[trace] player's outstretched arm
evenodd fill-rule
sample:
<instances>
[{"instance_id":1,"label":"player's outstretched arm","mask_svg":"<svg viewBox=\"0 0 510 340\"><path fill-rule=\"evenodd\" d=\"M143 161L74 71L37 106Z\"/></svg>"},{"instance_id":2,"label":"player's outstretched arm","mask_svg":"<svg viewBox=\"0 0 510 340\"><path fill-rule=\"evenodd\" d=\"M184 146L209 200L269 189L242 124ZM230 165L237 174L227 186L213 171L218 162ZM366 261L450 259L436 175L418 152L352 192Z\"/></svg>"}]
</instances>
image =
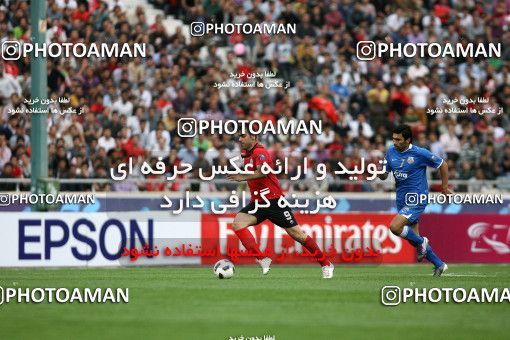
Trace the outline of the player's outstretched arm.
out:
<instances>
[{"instance_id":1,"label":"player's outstretched arm","mask_svg":"<svg viewBox=\"0 0 510 340\"><path fill-rule=\"evenodd\" d=\"M387 154L384 159L386 164L379 167L378 166L378 171L383 170L383 173L378 173L378 178L379 178L384 181L385 180L387 179L390 173L391 169L389 162L387 160Z\"/></svg>"},{"instance_id":2,"label":"player's outstretched arm","mask_svg":"<svg viewBox=\"0 0 510 340\"><path fill-rule=\"evenodd\" d=\"M439 168L442 184L442 193L446 195L452 194L453 193L449 190L448 183L448 165L446 161L443 161Z\"/></svg>"}]
</instances>

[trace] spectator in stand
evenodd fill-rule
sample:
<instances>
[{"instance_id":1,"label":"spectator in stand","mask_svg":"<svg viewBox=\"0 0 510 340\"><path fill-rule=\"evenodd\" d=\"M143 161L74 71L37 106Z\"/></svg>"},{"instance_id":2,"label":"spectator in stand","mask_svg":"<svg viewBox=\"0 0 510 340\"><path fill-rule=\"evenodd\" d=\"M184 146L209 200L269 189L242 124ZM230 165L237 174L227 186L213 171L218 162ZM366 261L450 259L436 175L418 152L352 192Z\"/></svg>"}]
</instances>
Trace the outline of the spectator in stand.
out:
<instances>
[{"instance_id":1,"label":"spectator in stand","mask_svg":"<svg viewBox=\"0 0 510 340\"><path fill-rule=\"evenodd\" d=\"M111 129L107 127L103 129L103 134L98 140L98 147L103 149L107 152L112 149L115 148L116 142L115 144L115 140L112 136L111 131Z\"/></svg>"},{"instance_id":2,"label":"spectator in stand","mask_svg":"<svg viewBox=\"0 0 510 340\"><path fill-rule=\"evenodd\" d=\"M113 111L118 111L120 115L131 116L133 112L133 108L134 108L133 104L130 100L130 94L129 90L123 90L121 96L118 100L113 103L112 108Z\"/></svg>"},{"instance_id":3,"label":"spectator in stand","mask_svg":"<svg viewBox=\"0 0 510 340\"><path fill-rule=\"evenodd\" d=\"M189 164L193 164L197 158L197 152L196 148L193 147L193 140L189 138L185 140L184 144L178 152L177 157L184 162Z\"/></svg>"},{"instance_id":4,"label":"spectator in stand","mask_svg":"<svg viewBox=\"0 0 510 340\"><path fill-rule=\"evenodd\" d=\"M374 133L371 127L366 121L365 115L363 114L359 114L356 120L351 121L349 125L350 130L349 133L351 138L358 138L361 136L363 136L367 138L371 138L374 134Z\"/></svg>"},{"instance_id":5,"label":"spectator in stand","mask_svg":"<svg viewBox=\"0 0 510 340\"><path fill-rule=\"evenodd\" d=\"M4 164L3 168L0 174L0 179L11 179L15 178L14 173L14 165L10 162L6 162L8 163ZM0 181L0 191L11 191L15 190L17 184L13 183L8 183L1 180Z\"/></svg>"},{"instance_id":6,"label":"spectator in stand","mask_svg":"<svg viewBox=\"0 0 510 340\"><path fill-rule=\"evenodd\" d=\"M140 146L140 140L139 135L133 135L128 141L121 145L122 149L124 149L125 153L128 158L134 157L138 158L140 156L145 156L145 152L144 148Z\"/></svg>"},{"instance_id":7,"label":"spectator in stand","mask_svg":"<svg viewBox=\"0 0 510 340\"><path fill-rule=\"evenodd\" d=\"M416 57L415 58L413 64L408 68L407 73L408 78L412 80L416 80L416 79L425 77L429 74L429 70L427 66L422 64L421 59L422 58Z\"/></svg>"},{"instance_id":8,"label":"spectator in stand","mask_svg":"<svg viewBox=\"0 0 510 340\"><path fill-rule=\"evenodd\" d=\"M455 126L453 122L448 125L447 131L440 136L440 141L447 155L447 157L455 162L458 160L461 149L460 141L459 140L455 133Z\"/></svg>"},{"instance_id":9,"label":"spectator in stand","mask_svg":"<svg viewBox=\"0 0 510 340\"><path fill-rule=\"evenodd\" d=\"M22 93L21 88L19 81L10 74L5 72L4 64L0 62L0 100L5 101L11 97L11 95L15 93L21 96Z\"/></svg>"},{"instance_id":10,"label":"spectator in stand","mask_svg":"<svg viewBox=\"0 0 510 340\"><path fill-rule=\"evenodd\" d=\"M11 158L12 153L11 149L8 145L7 143L5 134L1 133L0 134L0 171L2 171L3 167L8 163Z\"/></svg>"}]
</instances>

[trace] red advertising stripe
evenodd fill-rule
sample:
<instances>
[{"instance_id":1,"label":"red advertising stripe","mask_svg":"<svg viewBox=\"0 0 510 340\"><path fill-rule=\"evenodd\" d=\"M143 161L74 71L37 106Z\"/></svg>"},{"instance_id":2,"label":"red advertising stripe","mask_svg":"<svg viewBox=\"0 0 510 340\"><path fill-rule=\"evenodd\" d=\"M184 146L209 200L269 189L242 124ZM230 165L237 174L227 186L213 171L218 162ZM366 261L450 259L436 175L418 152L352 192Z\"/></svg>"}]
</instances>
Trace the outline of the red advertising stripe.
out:
<instances>
[{"instance_id":1,"label":"red advertising stripe","mask_svg":"<svg viewBox=\"0 0 510 340\"><path fill-rule=\"evenodd\" d=\"M420 220L420 229L422 233L428 237L431 245L438 256L448 263L454 262L461 263L510 263L510 219L507 215L485 214L461 214L457 215L445 214L428 214L422 216Z\"/></svg>"},{"instance_id":2,"label":"red advertising stripe","mask_svg":"<svg viewBox=\"0 0 510 340\"><path fill-rule=\"evenodd\" d=\"M333 263L347 263L358 262L359 258L353 259L352 257L356 250L363 251L361 263L411 263L415 261L414 249L404 240L392 234L389 229L389 224L394 214L363 213L361 214L351 213L349 214L334 214L296 215L301 227L316 240L320 248L330 253L333 249L337 254L332 257ZM260 246L261 251L270 254L275 263L294 264L313 263L314 259L304 251L300 244L291 239L283 229L266 220L257 226L250 228ZM214 257L202 257L202 264L211 264L219 259L228 257L227 251L243 250L237 238L232 229L234 214L219 215L209 214L202 214L202 249L217 249L221 255ZM254 257L240 256L233 261L242 264L255 264ZM378 257L365 256L368 248L381 253Z\"/></svg>"}]
</instances>

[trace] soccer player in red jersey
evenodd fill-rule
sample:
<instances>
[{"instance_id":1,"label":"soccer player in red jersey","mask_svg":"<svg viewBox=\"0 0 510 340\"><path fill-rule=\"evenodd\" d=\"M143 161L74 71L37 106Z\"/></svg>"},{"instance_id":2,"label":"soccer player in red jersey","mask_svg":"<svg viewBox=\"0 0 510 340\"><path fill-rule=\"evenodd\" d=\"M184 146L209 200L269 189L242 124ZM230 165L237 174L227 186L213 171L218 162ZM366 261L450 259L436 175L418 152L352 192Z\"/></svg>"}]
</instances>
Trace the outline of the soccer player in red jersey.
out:
<instances>
[{"instance_id":1,"label":"soccer player in red jersey","mask_svg":"<svg viewBox=\"0 0 510 340\"><path fill-rule=\"evenodd\" d=\"M239 212L236 216L233 223L233 229L246 249L252 251L261 253L255 239L247 227L258 224L267 219L280 227L284 228L289 235L295 240L302 244L310 253L315 254L315 257L322 267L323 278L333 278L334 265L326 259L317 244L312 238L302 231L289 207L281 208L278 204L278 199L283 195L276 175L271 173L266 175L261 172L261 166L266 162L272 169L274 166L273 162L268 152L257 140L257 136L247 133L239 135L239 141L242 149L241 154L244 160L244 165L246 169L248 164L252 164L250 169L254 174L236 174L227 176L230 180L239 181L247 181L251 194L251 202ZM247 213L255 208L255 201L263 201L260 195L261 190L266 192L269 188L269 192L264 194L271 206L263 208L259 207L255 213ZM259 256L256 261L261 265L264 276L269 272L271 262L271 258Z\"/></svg>"}]
</instances>

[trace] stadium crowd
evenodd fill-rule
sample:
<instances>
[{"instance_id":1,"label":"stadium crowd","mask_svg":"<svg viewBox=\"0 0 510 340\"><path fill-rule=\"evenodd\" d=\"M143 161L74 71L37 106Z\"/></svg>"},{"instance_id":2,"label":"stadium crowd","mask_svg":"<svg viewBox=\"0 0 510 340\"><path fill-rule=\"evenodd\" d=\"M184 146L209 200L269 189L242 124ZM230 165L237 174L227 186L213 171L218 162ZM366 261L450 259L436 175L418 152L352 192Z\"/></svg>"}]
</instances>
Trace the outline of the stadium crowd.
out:
<instances>
[{"instance_id":1,"label":"stadium crowd","mask_svg":"<svg viewBox=\"0 0 510 340\"><path fill-rule=\"evenodd\" d=\"M57 111L72 107L82 114L48 114L48 176L58 178L110 178L110 169L132 157L135 165L129 181L93 185L96 191L180 191L188 186L178 182L144 183L143 178L165 178L184 162L193 164L193 173L177 176L197 179L199 167L208 173L212 166L224 165L240 152L235 136L213 134L181 139L177 133L177 120L182 117L213 120L239 119L323 121L324 132L319 135L266 135L260 137L276 160L289 157L290 173L279 178L293 178L297 167L306 158L310 169L316 169L318 163L326 163L328 173L325 180L316 182L313 170L285 187L293 190L348 191L392 190L390 184L360 182L368 173L349 183L336 181L348 177L333 174L341 161L348 169L360 164L362 157L368 162L380 161L391 142L391 128L400 123L410 124L414 133L413 143L448 159L450 179L480 180L510 177L510 1L440 0L398 0L390 2L379 0L286 1L282 0L148 0L186 25L195 22L252 23L296 23L296 35L244 35L187 37L179 26L170 34L160 15L148 23L143 3L134 10L128 10L122 1L48 0L46 41L60 43L147 43L147 58L48 58L48 93ZM0 178L28 178L30 174L30 134L31 118L25 98L30 98L30 59L22 58L18 60L2 60L0 66ZM363 61L356 58L356 43L364 40L409 43L502 43L502 58L386 58ZM2 40L30 41L29 5L27 1L0 0L0 36ZM290 89L271 88L214 87L215 83L232 82L230 74L271 71L284 81L290 81ZM487 103L469 104L485 114L429 114L426 109L445 108L448 99L490 98ZM165 175L144 175L138 170L143 160L155 165L160 156L167 166ZM210 191L232 190L238 184L202 183L191 184L191 190ZM91 184L61 184L61 190L91 190ZM15 185L0 180L0 190L13 190ZM69 103L58 103L61 97L69 98Z\"/></svg>"}]
</instances>

